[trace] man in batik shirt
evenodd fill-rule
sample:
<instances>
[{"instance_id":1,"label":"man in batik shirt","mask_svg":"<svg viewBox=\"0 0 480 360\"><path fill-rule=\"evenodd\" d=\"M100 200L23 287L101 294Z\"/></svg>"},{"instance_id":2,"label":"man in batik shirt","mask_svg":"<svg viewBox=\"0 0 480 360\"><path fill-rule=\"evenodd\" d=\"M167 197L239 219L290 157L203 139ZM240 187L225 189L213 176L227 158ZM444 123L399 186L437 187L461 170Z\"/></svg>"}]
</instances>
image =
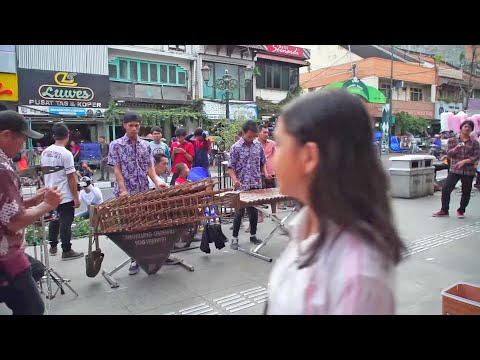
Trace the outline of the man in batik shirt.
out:
<instances>
[{"instance_id":1,"label":"man in batik shirt","mask_svg":"<svg viewBox=\"0 0 480 360\"><path fill-rule=\"evenodd\" d=\"M110 145L108 160L108 164L113 167L116 179L114 186L114 195L117 197L129 195L150 190L148 178L149 176L157 188L166 186L155 173L154 165L154 161L151 149L147 141L140 139L138 135L140 130L141 120L140 116L134 112L128 112L124 115L123 122L123 126L126 132L124 136L114 141ZM129 270L129 274L132 275L139 273L139 267L133 258Z\"/></svg>"},{"instance_id":2,"label":"man in batik shirt","mask_svg":"<svg viewBox=\"0 0 480 360\"><path fill-rule=\"evenodd\" d=\"M249 190L262 188L262 174L270 181L271 175L267 174L265 166L266 162L265 154L261 143L256 138L258 133L257 124L253 121L248 121L242 126L243 136L231 148L229 159L229 174L237 190L245 191ZM246 210L249 212L250 232L250 242L257 245L263 242L256 237L258 218L258 209L251 207ZM231 246L234 249L238 249L238 235L242 219L245 213L245 209L240 209L235 212L233 227L233 238Z\"/></svg>"}]
</instances>

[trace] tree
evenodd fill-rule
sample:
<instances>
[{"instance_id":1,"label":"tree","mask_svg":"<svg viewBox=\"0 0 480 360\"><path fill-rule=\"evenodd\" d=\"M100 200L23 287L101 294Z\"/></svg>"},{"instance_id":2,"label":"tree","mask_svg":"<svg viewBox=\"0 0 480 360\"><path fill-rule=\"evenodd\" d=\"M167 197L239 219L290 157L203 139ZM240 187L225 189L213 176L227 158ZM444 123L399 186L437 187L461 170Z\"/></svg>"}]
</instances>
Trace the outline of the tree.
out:
<instances>
[{"instance_id":1,"label":"tree","mask_svg":"<svg viewBox=\"0 0 480 360\"><path fill-rule=\"evenodd\" d=\"M475 86L472 84L473 76L476 75L480 67L480 45L471 45L471 59L469 58L463 52L460 56L460 60L463 64L467 59L470 64L462 66L462 70L469 73L469 78L468 83L466 87L460 86L463 94L464 100L464 108L468 109L469 100L472 96L473 92Z\"/></svg>"},{"instance_id":2,"label":"tree","mask_svg":"<svg viewBox=\"0 0 480 360\"><path fill-rule=\"evenodd\" d=\"M395 114L395 121L396 125L400 128L401 132L418 132L416 133L422 132L426 130L429 123L426 119L414 116L403 111Z\"/></svg>"}]
</instances>

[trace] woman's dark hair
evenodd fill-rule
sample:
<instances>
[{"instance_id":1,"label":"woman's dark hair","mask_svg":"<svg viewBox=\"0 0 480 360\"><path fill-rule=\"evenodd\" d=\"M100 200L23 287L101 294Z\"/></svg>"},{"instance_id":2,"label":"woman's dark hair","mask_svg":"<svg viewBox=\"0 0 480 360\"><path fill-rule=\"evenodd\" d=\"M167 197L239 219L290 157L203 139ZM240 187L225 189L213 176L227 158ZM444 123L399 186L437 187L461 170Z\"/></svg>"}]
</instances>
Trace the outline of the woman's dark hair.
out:
<instances>
[{"instance_id":1,"label":"woman's dark hair","mask_svg":"<svg viewBox=\"0 0 480 360\"><path fill-rule=\"evenodd\" d=\"M388 197L388 183L386 174L372 146L373 131L372 122L361 99L342 90L323 90L300 97L285 107L281 113L286 132L302 144L313 142L319 147L320 161L309 190L312 209L320 221L319 237L312 246L305 262L300 268L309 266L315 259L319 249L326 243L328 233L327 228L329 223L333 223L340 227L341 231L345 230L358 234L365 241L377 249L388 259L396 265L401 259L401 252L404 247L393 224L391 207ZM352 178L352 174L359 175Z\"/></svg>"},{"instance_id":2,"label":"woman's dark hair","mask_svg":"<svg viewBox=\"0 0 480 360\"><path fill-rule=\"evenodd\" d=\"M203 134L203 129L201 128L197 128L196 130L195 128L194 135L195 136L202 136Z\"/></svg>"},{"instance_id":3,"label":"woman's dark hair","mask_svg":"<svg viewBox=\"0 0 480 360\"><path fill-rule=\"evenodd\" d=\"M159 132L163 134L162 129L158 126L154 126L151 128L151 132L153 135L153 132Z\"/></svg>"},{"instance_id":4,"label":"woman's dark hair","mask_svg":"<svg viewBox=\"0 0 480 360\"><path fill-rule=\"evenodd\" d=\"M187 133L185 129L184 128L181 128L177 129L175 133L176 137L182 136L185 137L187 136Z\"/></svg>"},{"instance_id":5,"label":"woman's dark hair","mask_svg":"<svg viewBox=\"0 0 480 360\"><path fill-rule=\"evenodd\" d=\"M462 122L460 126L460 130L464 125L468 124L470 127L472 132L474 129L474 122L470 120L466 120Z\"/></svg>"},{"instance_id":6,"label":"woman's dark hair","mask_svg":"<svg viewBox=\"0 0 480 360\"><path fill-rule=\"evenodd\" d=\"M245 122L242 127L243 132L245 133L249 131L252 131L256 133L258 132L258 130L256 122L252 120L249 120Z\"/></svg>"}]
</instances>

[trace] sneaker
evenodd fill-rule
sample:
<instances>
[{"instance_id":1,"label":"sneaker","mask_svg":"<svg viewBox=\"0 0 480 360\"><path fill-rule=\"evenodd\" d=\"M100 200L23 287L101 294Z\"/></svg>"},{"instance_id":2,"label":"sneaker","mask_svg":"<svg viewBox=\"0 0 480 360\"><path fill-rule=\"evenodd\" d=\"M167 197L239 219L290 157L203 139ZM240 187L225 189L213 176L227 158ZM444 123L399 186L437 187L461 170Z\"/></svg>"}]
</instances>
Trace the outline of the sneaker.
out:
<instances>
[{"instance_id":1,"label":"sneaker","mask_svg":"<svg viewBox=\"0 0 480 360\"><path fill-rule=\"evenodd\" d=\"M433 217L448 217L449 215L449 213L441 210L442 211L437 212L432 214Z\"/></svg>"},{"instance_id":2,"label":"sneaker","mask_svg":"<svg viewBox=\"0 0 480 360\"><path fill-rule=\"evenodd\" d=\"M105 181L105 179L104 178L100 178L96 181ZM107 178L107 180L108 180L108 179Z\"/></svg>"},{"instance_id":3,"label":"sneaker","mask_svg":"<svg viewBox=\"0 0 480 360\"><path fill-rule=\"evenodd\" d=\"M464 213L459 211L457 211L457 218L460 219L464 219L465 217Z\"/></svg>"},{"instance_id":4,"label":"sneaker","mask_svg":"<svg viewBox=\"0 0 480 360\"><path fill-rule=\"evenodd\" d=\"M263 243L261 240L257 239L255 235L250 237L250 242L251 242L256 245L259 245Z\"/></svg>"},{"instance_id":5,"label":"sneaker","mask_svg":"<svg viewBox=\"0 0 480 360\"><path fill-rule=\"evenodd\" d=\"M69 251L64 251L63 250L61 259L64 260L70 260L80 258L84 256L84 253L82 252L76 252L72 250Z\"/></svg>"},{"instance_id":6,"label":"sneaker","mask_svg":"<svg viewBox=\"0 0 480 360\"><path fill-rule=\"evenodd\" d=\"M129 270L129 275L134 275L138 273L140 269L139 268L138 264L136 262L132 262L130 266L128 272Z\"/></svg>"},{"instance_id":7,"label":"sneaker","mask_svg":"<svg viewBox=\"0 0 480 360\"><path fill-rule=\"evenodd\" d=\"M58 252L58 248L55 246L56 247L51 246L49 250L49 254L52 256L56 256Z\"/></svg>"},{"instance_id":8,"label":"sneaker","mask_svg":"<svg viewBox=\"0 0 480 360\"><path fill-rule=\"evenodd\" d=\"M231 249L236 250L238 250L238 238L233 238L231 244Z\"/></svg>"}]
</instances>

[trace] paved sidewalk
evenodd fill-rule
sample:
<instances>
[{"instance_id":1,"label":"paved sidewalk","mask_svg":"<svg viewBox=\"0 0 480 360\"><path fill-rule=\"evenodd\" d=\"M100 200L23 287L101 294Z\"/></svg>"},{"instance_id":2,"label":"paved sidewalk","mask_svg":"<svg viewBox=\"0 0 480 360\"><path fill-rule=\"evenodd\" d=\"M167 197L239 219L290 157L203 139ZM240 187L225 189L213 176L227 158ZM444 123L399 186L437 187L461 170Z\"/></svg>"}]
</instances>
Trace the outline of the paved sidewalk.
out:
<instances>
[{"instance_id":1,"label":"paved sidewalk","mask_svg":"<svg viewBox=\"0 0 480 360\"><path fill-rule=\"evenodd\" d=\"M85 261L81 259L62 262L58 256L51 259L52 267L62 275L72 280L71 284L80 295L76 297L67 289L65 295L59 295L50 302L49 314L217 314L221 315L262 314L265 304L267 283L272 264L237 251L231 250L229 246L219 251L211 243L211 255L204 254L199 249L178 253L178 257L195 266L195 272L190 272L180 266L164 266L156 275L148 276L142 272L134 276L129 276L126 267L114 275L121 287L112 290L101 274L92 279L85 276ZM397 313L402 314L441 314L441 290L461 281L480 283L480 263L478 259L480 252L480 193L476 191L467 210L467 219L460 220L453 216L449 218L433 218L430 214L440 208L440 194L415 200L393 199L395 219L401 235L408 247L409 256L398 266L397 281ZM101 247L105 255L104 268L109 270L126 259L126 255L109 240L102 236ZM277 259L285 246L288 238L278 235L259 252ZM272 228L273 223L267 219L259 225L259 238L265 238ZM87 243L85 239L73 241L76 250L87 251ZM241 230L240 245L248 247L248 234ZM460 197L452 193L452 210L457 208ZM8 314L9 310L0 303L0 314ZM223 229L226 236L232 235L227 224ZM33 249L29 247L28 252L33 253Z\"/></svg>"}]
</instances>

